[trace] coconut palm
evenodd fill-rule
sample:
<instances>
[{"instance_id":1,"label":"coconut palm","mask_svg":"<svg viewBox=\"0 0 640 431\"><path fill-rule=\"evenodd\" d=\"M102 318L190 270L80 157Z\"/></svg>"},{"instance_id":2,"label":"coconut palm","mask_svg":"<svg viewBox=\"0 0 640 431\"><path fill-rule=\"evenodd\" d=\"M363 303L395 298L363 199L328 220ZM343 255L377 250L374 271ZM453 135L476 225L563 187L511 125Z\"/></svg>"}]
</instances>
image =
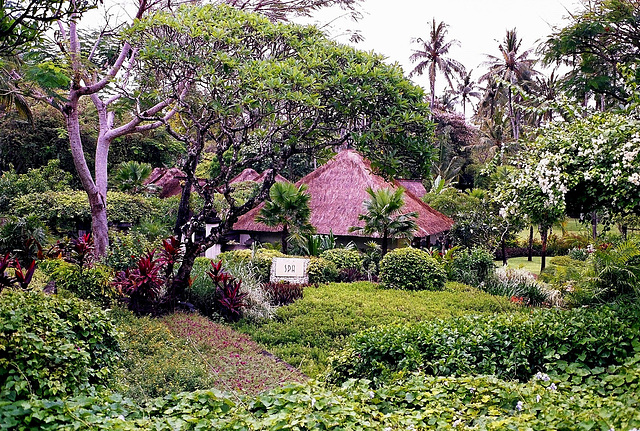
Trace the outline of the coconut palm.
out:
<instances>
[{"instance_id":1,"label":"coconut palm","mask_svg":"<svg viewBox=\"0 0 640 431\"><path fill-rule=\"evenodd\" d=\"M441 71L451 88L453 88L452 77L454 72L460 73L464 70L464 66L456 60L447 57L450 50L454 45L459 45L458 41L454 39L446 42L446 38L448 25L443 22L437 23L434 18L432 21L429 40L425 40L421 38L412 39L412 43L418 43L421 47L413 50L413 54L410 57L410 62L419 62L408 76L421 75L428 69L430 85L430 98L431 106L435 105L435 84L437 71Z\"/></svg>"},{"instance_id":2,"label":"coconut palm","mask_svg":"<svg viewBox=\"0 0 640 431\"><path fill-rule=\"evenodd\" d=\"M479 99L481 97L481 93L477 91L478 87L475 81L471 77L473 70L468 72L464 70L459 73L460 77L457 84L456 92L462 104L463 114L466 119L466 104L470 103L470 99L473 98Z\"/></svg>"},{"instance_id":3,"label":"coconut palm","mask_svg":"<svg viewBox=\"0 0 640 431\"><path fill-rule=\"evenodd\" d=\"M348 231L355 232L361 232L367 235L379 234L382 239L382 255L386 254L388 250L388 243L389 239L400 238L412 239L417 227L415 220L418 216L417 212L402 213L400 212L404 206L403 188L374 190L370 187L366 189L370 197L363 205L364 213L359 214L358 219L365 222L364 227L356 226L351 227Z\"/></svg>"},{"instance_id":4,"label":"coconut palm","mask_svg":"<svg viewBox=\"0 0 640 431\"><path fill-rule=\"evenodd\" d=\"M310 223L311 211L309 206L310 196L306 191L307 187L304 183L298 187L291 183L285 183L275 182L270 190L270 197L255 219L257 222L262 223L270 227L281 227L281 244L283 253L287 254L287 240L289 236L289 232L293 230L301 234L315 231Z\"/></svg>"},{"instance_id":5,"label":"coconut palm","mask_svg":"<svg viewBox=\"0 0 640 431\"><path fill-rule=\"evenodd\" d=\"M508 111L512 127L513 138L518 141L520 134L520 112L516 112L514 105L514 90L513 86L518 85L522 85L531 80L538 72L533 69L536 60L529 57L533 49L520 51L522 40L518 38L516 28L507 31L504 40L499 44L500 56L487 55L488 60L485 64L489 66L489 71L479 79L482 81L497 81L500 87L504 87L503 82L507 87L507 99Z\"/></svg>"}]
</instances>

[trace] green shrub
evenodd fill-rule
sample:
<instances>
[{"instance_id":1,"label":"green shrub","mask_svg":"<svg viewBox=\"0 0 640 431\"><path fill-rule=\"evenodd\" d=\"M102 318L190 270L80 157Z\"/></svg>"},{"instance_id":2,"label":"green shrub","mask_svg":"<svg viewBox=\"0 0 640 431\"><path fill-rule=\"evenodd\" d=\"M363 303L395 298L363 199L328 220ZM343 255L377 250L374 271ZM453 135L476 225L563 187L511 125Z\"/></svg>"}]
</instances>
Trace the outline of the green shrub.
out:
<instances>
[{"instance_id":1,"label":"green shrub","mask_svg":"<svg viewBox=\"0 0 640 431\"><path fill-rule=\"evenodd\" d=\"M217 298L215 285L207 274L207 271L210 271L212 260L204 257L197 257L194 263L191 274L192 281L189 292L189 302L194 305L199 312L208 317L217 316L216 307L216 302Z\"/></svg>"},{"instance_id":2,"label":"green shrub","mask_svg":"<svg viewBox=\"0 0 640 431\"><path fill-rule=\"evenodd\" d=\"M619 365L628 357L640 352L640 306L621 308L578 309L566 311L544 309L521 314L484 316L468 316L446 320L437 320L402 326L395 325L367 330L353 337L346 348L330 361L329 381L340 382L350 378L364 378L384 381L396 372L420 370L431 375L492 375L506 379L528 380L537 371L562 371L570 364L602 369L612 365Z\"/></svg>"},{"instance_id":3,"label":"green shrub","mask_svg":"<svg viewBox=\"0 0 640 431\"><path fill-rule=\"evenodd\" d=\"M311 257L308 267L309 284L315 284L333 282L337 280L338 275L338 271L335 263L326 259L318 257Z\"/></svg>"},{"instance_id":4,"label":"green shrub","mask_svg":"<svg viewBox=\"0 0 640 431\"><path fill-rule=\"evenodd\" d=\"M389 290L371 282L331 283L306 288L303 298L290 305L275 310L276 319L271 320L253 321L241 320L235 327L248 334L268 350L288 363L300 368L305 374L313 377L324 371L331 350L343 347L345 337L367 328L397 322L406 323L467 314L493 313L518 308L505 298L495 297L477 289L467 292Z\"/></svg>"},{"instance_id":5,"label":"green shrub","mask_svg":"<svg viewBox=\"0 0 640 431\"><path fill-rule=\"evenodd\" d=\"M540 274L539 279L540 280L551 285L555 288L563 291L572 290L574 285L580 280L587 264L582 261L574 259L569 256L557 256L550 259L547 266L545 268Z\"/></svg>"},{"instance_id":6,"label":"green shrub","mask_svg":"<svg viewBox=\"0 0 640 431\"><path fill-rule=\"evenodd\" d=\"M87 391L91 385L105 385L109 383L115 367L119 349L115 328L106 313L81 300L31 292L5 290L0 296L0 400L26 399L31 396L44 397L64 397Z\"/></svg>"},{"instance_id":7,"label":"green shrub","mask_svg":"<svg viewBox=\"0 0 640 431\"><path fill-rule=\"evenodd\" d=\"M136 232L127 233L119 232L110 232L109 236L110 238L108 251L103 263L117 271L122 271L136 266L139 259L145 252L153 248L152 242L151 244L144 235Z\"/></svg>"},{"instance_id":8,"label":"green shrub","mask_svg":"<svg viewBox=\"0 0 640 431\"><path fill-rule=\"evenodd\" d=\"M363 271L363 259L361 255L357 250L351 249L336 248L334 249L326 250L319 256L334 263L338 271L345 269L352 269L361 272Z\"/></svg>"},{"instance_id":9,"label":"green shrub","mask_svg":"<svg viewBox=\"0 0 640 431\"><path fill-rule=\"evenodd\" d=\"M40 220L34 215L28 215L23 218L13 217L7 218L0 227L0 255L4 256L5 254L10 253L13 257L17 258L23 267L28 267L33 260L37 259L38 251L45 247L47 239L47 230Z\"/></svg>"},{"instance_id":10,"label":"green shrub","mask_svg":"<svg viewBox=\"0 0 640 431\"><path fill-rule=\"evenodd\" d=\"M427 253L421 250L407 247L393 250L385 255L380 264L380 281L388 288L412 290L443 290L446 280L446 273L443 267L433 258Z\"/></svg>"},{"instance_id":11,"label":"green shrub","mask_svg":"<svg viewBox=\"0 0 640 431\"><path fill-rule=\"evenodd\" d=\"M279 251L268 249L258 249L254 251L246 249L248 250L235 250L222 253L217 257L222 260L224 266L228 268L231 267L235 267L239 264L249 265L254 271L256 276L260 282L268 282L270 278L272 261L274 257L285 257L285 255Z\"/></svg>"},{"instance_id":12,"label":"green shrub","mask_svg":"<svg viewBox=\"0 0 640 431\"><path fill-rule=\"evenodd\" d=\"M453 259L450 263L448 268L448 275L450 280L459 282L477 287L482 283L489 279L493 274L495 267L493 261L493 255L488 251L479 247L475 247L471 249L466 249L454 255Z\"/></svg>"},{"instance_id":13,"label":"green shrub","mask_svg":"<svg viewBox=\"0 0 640 431\"><path fill-rule=\"evenodd\" d=\"M82 268L77 265L58 259L54 259L40 262L40 266L43 272L49 276L56 283L56 287L61 290L71 292L81 299L91 300L102 306L110 306L117 297L115 290L110 285L113 273L110 267L103 265L97 264L91 267L86 267Z\"/></svg>"},{"instance_id":14,"label":"green shrub","mask_svg":"<svg viewBox=\"0 0 640 431\"><path fill-rule=\"evenodd\" d=\"M539 306L545 304L550 304L555 297L547 285L537 280L530 272L523 268L518 268L500 267L495 272L493 277L481 284L481 289L491 294L509 297L513 300L524 305L535 306ZM562 304L552 304L555 305L564 305Z\"/></svg>"},{"instance_id":15,"label":"green shrub","mask_svg":"<svg viewBox=\"0 0 640 431\"><path fill-rule=\"evenodd\" d=\"M89 224L91 220L91 214L87 195L85 191L71 190L64 190L60 191L48 191L41 193L32 193L21 196L13 200L11 210L14 215L23 216L34 214L51 228L59 231L74 230L78 223ZM121 192L109 191L107 196L108 214L109 222L116 223L129 223L136 224L141 220L150 216L155 216L161 218L167 216L160 213L167 210L166 205L158 198L129 195Z\"/></svg>"}]
</instances>

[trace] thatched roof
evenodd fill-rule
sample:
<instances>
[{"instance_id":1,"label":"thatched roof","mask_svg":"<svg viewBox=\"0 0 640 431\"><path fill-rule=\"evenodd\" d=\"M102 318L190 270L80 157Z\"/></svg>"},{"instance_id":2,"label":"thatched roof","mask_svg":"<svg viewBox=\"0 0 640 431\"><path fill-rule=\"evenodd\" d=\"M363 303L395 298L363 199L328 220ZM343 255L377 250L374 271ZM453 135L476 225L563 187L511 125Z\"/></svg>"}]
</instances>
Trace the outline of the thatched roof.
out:
<instances>
[{"instance_id":1,"label":"thatched roof","mask_svg":"<svg viewBox=\"0 0 640 431\"><path fill-rule=\"evenodd\" d=\"M246 168L238 175L232 179L229 183L231 184L239 182L249 181L253 181L261 184L264 180L264 178L270 170L266 170L261 174L251 168ZM275 179L276 182L288 182L290 181L278 174L276 174Z\"/></svg>"},{"instance_id":2,"label":"thatched roof","mask_svg":"<svg viewBox=\"0 0 640 431\"><path fill-rule=\"evenodd\" d=\"M396 181L407 191L410 192L420 199L428 193L426 189L420 180L400 179Z\"/></svg>"},{"instance_id":3,"label":"thatched roof","mask_svg":"<svg viewBox=\"0 0 640 431\"><path fill-rule=\"evenodd\" d=\"M363 202L369 198L366 189L371 186L374 190L385 188L396 188L402 185L396 181L390 183L372 172L370 163L354 150L345 150L321 167L301 179L296 185L306 184L310 193L311 223L321 235L332 232L336 235L347 236L365 236L361 234L349 232L350 226L363 226L363 222L358 220L358 216L363 210ZM415 235L421 237L437 234L449 230L453 224L453 220L434 210L409 191L405 191L405 212L416 211L419 216L417 220L418 229ZM255 222L255 218L262 204L242 216L234 226L235 231L250 231L273 232L277 230Z\"/></svg>"},{"instance_id":4,"label":"thatched roof","mask_svg":"<svg viewBox=\"0 0 640 431\"><path fill-rule=\"evenodd\" d=\"M185 174L180 170L176 168L154 168L151 174L144 182L145 185L154 185L160 189L159 198L165 198L181 194L182 190L181 181L185 178Z\"/></svg>"}]
</instances>

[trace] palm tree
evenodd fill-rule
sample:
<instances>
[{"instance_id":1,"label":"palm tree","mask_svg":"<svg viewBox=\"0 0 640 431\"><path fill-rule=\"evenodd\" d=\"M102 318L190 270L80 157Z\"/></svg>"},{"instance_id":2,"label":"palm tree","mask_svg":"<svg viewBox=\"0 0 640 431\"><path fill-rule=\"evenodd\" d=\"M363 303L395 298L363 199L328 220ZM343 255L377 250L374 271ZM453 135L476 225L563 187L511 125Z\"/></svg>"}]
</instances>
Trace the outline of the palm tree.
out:
<instances>
[{"instance_id":1,"label":"palm tree","mask_svg":"<svg viewBox=\"0 0 640 431\"><path fill-rule=\"evenodd\" d=\"M144 181L149 177L152 172L151 165L134 161L130 161L128 162L123 162L119 165L114 177L114 181L120 191L136 194L145 188Z\"/></svg>"},{"instance_id":2,"label":"palm tree","mask_svg":"<svg viewBox=\"0 0 640 431\"><path fill-rule=\"evenodd\" d=\"M470 104L470 99L473 98L479 99L481 97L481 93L476 89L478 88L475 82L471 77L473 70L468 72L464 71L460 72L460 78L458 81L457 89L456 90L462 104L464 117L466 118L466 105L468 101Z\"/></svg>"},{"instance_id":3,"label":"palm tree","mask_svg":"<svg viewBox=\"0 0 640 431\"><path fill-rule=\"evenodd\" d=\"M413 49L413 53L410 57L410 62L419 62L409 76L418 75L422 75L426 69L428 69L430 84L430 100L432 108L435 103L435 88L436 74L438 70L443 74L452 89L453 85L451 78L454 72L460 73L464 70L464 66L456 60L446 57L452 46L460 44L456 39L445 41L448 25L443 22L437 24L433 18L429 39L425 41L421 38L412 39L412 43L416 43L420 44L420 49Z\"/></svg>"},{"instance_id":4,"label":"palm tree","mask_svg":"<svg viewBox=\"0 0 640 431\"><path fill-rule=\"evenodd\" d=\"M388 243L389 239L400 238L412 239L417 227L415 220L418 216L417 212L413 212L402 214L400 211L404 205L403 193L404 191L401 187L395 190L391 189L382 189L374 191L370 186L367 191L370 197L363 205L365 212L360 214L357 218L365 223L364 227L354 226L348 230L352 232L361 232L367 235L378 234L382 237L382 254L385 255L388 250Z\"/></svg>"},{"instance_id":5,"label":"palm tree","mask_svg":"<svg viewBox=\"0 0 640 431\"><path fill-rule=\"evenodd\" d=\"M520 119L521 113L515 111L514 104L514 90L513 86L520 85L529 81L538 72L533 69L536 60L529 58L532 49L520 52L522 39L518 39L516 28L508 30L502 43L499 43L500 56L487 55L488 59L486 63L489 67L489 71L479 79L482 81L498 81L500 88L502 83L506 83L507 89L508 111L512 127L513 138L518 141L520 134Z\"/></svg>"},{"instance_id":6,"label":"palm tree","mask_svg":"<svg viewBox=\"0 0 640 431\"><path fill-rule=\"evenodd\" d=\"M282 227L281 234L282 253L287 254L287 240L291 229L295 230L299 233L306 233L315 231L310 223L311 211L309 206L310 196L306 191L307 187L304 183L298 187L291 183L285 183L275 182L270 190L270 197L255 219L257 222L262 223L270 227Z\"/></svg>"}]
</instances>

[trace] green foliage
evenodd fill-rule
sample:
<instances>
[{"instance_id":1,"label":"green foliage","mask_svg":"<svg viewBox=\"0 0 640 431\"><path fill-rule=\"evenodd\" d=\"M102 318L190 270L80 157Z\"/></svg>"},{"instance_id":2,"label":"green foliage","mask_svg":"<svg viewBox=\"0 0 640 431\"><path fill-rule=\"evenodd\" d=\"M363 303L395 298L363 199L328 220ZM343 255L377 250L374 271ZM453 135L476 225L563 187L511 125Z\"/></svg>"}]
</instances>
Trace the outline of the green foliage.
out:
<instances>
[{"instance_id":1,"label":"green foliage","mask_svg":"<svg viewBox=\"0 0 640 431\"><path fill-rule=\"evenodd\" d=\"M557 256L550 259L549 264L540 274L539 279L544 282L549 284L555 288L562 291L573 290L573 287L581 278L586 265L584 261L573 259L568 256Z\"/></svg>"},{"instance_id":2,"label":"green foliage","mask_svg":"<svg viewBox=\"0 0 640 431\"><path fill-rule=\"evenodd\" d=\"M282 229L282 233L281 244L283 253L287 255L287 242L289 239L289 235L303 235L315 231L313 227L310 223L311 211L309 205L311 197L306 191L308 185L302 184L298 187L291 183L285 182L277 182L272 185L269 194L269 199L266 201L256 217L256 221L270 227L278 227Z\"/></svg>"},{"instance_id":3,"label":"green foliage","mask_svg":"<svg viewBox=\"0 0 640 431\"><path fill-rule=\"evenodd\" d=\"M48 398L71 396L85 392L93 385L106 385L114 372L119 349L115 328L106 313L81 300L47 295L41 293L5 290L0 297L0 399L12 401L28 398L32 396Z\"/></svg>"},{"instance_id":4,"label":"green foliage","mask_svg":"<svg viewBox=\"0 0 640 431\"><path fill-rule=\"evenodd\" d=\"M362 272L363 268L363 259L360 253L356 250L352 249L335 248L324 251L320 256L322 258L334 263L338 271L345 269L351 269Z\"/></svg>"},{"instance_id":5,"label":"green foliage","mask_svg":"<svg viewBox=\"0 0 640 431\"><path fill-rule=\"evenodd\" d=\"M363 204L364 212L358 215L358 220L364 222L364 226L353 226L349 228L349 232L360 232L366 235L378 235L382 241L382 254L386 254L388 247L388 240L397 238L412 239L414 234L417 229L416 220L418 216L417 212L401 213L404 206L404 189L400 188L394 189L390 188L375 190L368 186L367 191L369 197Z\"/></svg>"},{"instance_id":6,"label":"green foliage","mask_svg":"<svg viewBox=\"0 0 640 431\"><path fill-rule=\"evenodd\" d=\"M305 289L303 298L290 305L277 309L275 320L252 322L242 320L235 327L246 333L272 353L298 368L308 376L316 376L324 371L331 350L343 347L345 337L367 328L397 322L413 322L469 314L490 313L516 308L505 298L496 297L477 290L461 292L403 291L384 289L375 284L367 282L322 284L315 288L311 287Z\"/></svg>"},{"instance_id":7,"label":"green foliage","mask_svg":"<svg viewBox=\"0 0 640 431\"><path fill-rule=\"evenodd\" d=\"M153 244L142 234L135 232L126 233L122 232L112 231L110 234L110 242L108 252L104 259L104 263L115 271L121 271L135 266L139 257L149 250L153 248Z\"/></svg>"},{"instance_id":8,"label":"green foliage","mask_svg":"<svg viewBox=\"0 0 640 431\"><path fill-rule=\"evenodd\" d=\"M46 245L47 235L47 231L45 227L36 215L29 215L21 218L15 217L9 217L0 227L0 254L4 255L8 253L18 259L22 266L26 266L36 259L40 250Z\"/></svg>"},{"instance_id":9,"label":"green foliage","mask_svg":"<svg viewBox=\"0 0 640 431\"><path fill-rule=\"evenodd\" d=\"M26 174L19 174L12 168L2 173L0 177L0 213L6 214L10 209L11 202L14 198L31 193L43 193L49 191L60 191L69 188L71 180L71 174L60 169L60 161L56 159L48 161L46 166L39 168L32 168L28 170Z\"/></svg>"},{"instance_id":10,"label":"green foliage","mask_svg":"<svg viewBox=\"0 0 640 431\"><path fill-rule=\"evenodd\" d=\"M498 314L491 316L468 316L446 320L437 320L402 326L395 325L367 330L351 338L346 348L332 359L328 379L334 382L341 382L351 378L365 378L383 381L399 371L420 371L433 375L492 375L502 378L526 381L538 371L562 373L568 366L604 369L609 366L622 364L626 358L640 352L640 340L638 335L640 310L637 305L624 308L577 309L568 311L550 310L535 310L530 314Z\"/></svg>"},{"instance_id":11,"label":"green foliage","mask_svg":"<svg viewBox=\"0 0 640 431\"><path fill-rule=\"evenodd\" d=\"M55 282L58 289L72 293L81 299L90 300L101 306L106 307L110 306L117 298L117 294L110 284L113 274L113 269L108 266L97 264L90 267L81 267L72 263L59 259L53 259L40 262L40 266L43 272L49 276Z\"/></svg>"},{"instance_id":12,"label":"green foliage","mask_svg":"<svg viewBox=\"0 0 640 431\"><path fill-rule=\"evenodd\" d=\"M421 250L408 247L393 250L385 255L380 264L380 280L386 288L412 290L443 290L446 280L446 273L444 268L433 258L427 253Z\"/></svg>"},{"instance_id":13,"label":"green foliage","mask_svg":"<svg viewBox=\"0 0 640 431\"><path fill-rule=\"evenodd\" d=\"M635 295L637 298L640 294L639 282L640 278L640 247L634 241L627 241L612 247L605 245L595 250L588 260L586 269L579 280L573 293L571 300L578 305L611 301L626 295Z\"/></svg>"},{"instance_id":14,"label":"green foliage","mask_svg":"<svg viewBox=\"0 0 640 431\"><path fill-rule=\"evenodd\" d=\"M274 257L284 257L285 255L277 250L265 249L258 249L254 251L246 249L248 250L236 250L222 253L218 256L222 260L225 267L234 267L240 264L247 265L254 270L255 274L259 281L264 283L269 281L272 262Z\"/></svg>"},{"instance_id":15,"label":"green foliage","mask_svg":"<svg viewBox=\"0 0 640 431\"><path fill-rule=\"evenodd\" d=\"M145 188L144 181L148 178L152 171L151 165L147 163L142 163L135 161L129 161L127 162L123 162L118 166L113 179L118 190L135 194L144 190Z\"/></svg>"},{"instance_id":16,"label":"green foliage","mask_svg":"<svg viewBox=\"0 0 640 431\"><path fill-rule=\"evenodd\" d=\"M509 268L504 266L497 269L494 275L479 287L490 294L510 297L512 301L523 305L534 306L540 306L544 304L553 305L565 305L542 283L537 281L533 275L527 269L521 268Z\"/></svg>"},{"instance_id":17,"label":"green foliage","mask_svg":"<svg viewBox=\"0 0 640 431\"><path fill-rule=\"evenodd\" d=\"M455 252L452 261L447 265L448 279L477 287L487 280L493 275L495 268L493 261L493 257L492 253L480 247L475 247L471 249L466 249Z\"/></svg>"},{"instance_id":18,"label":"green foliage","mask_svg":"<svg viewBox=\"0 0 640 431\"><path fill-rule=\"evenodd\" d=\"M68 190L64 191L49 191L42 193L36 193L24 195L12 201L12 212L18 216L31 215L36 215L51 228L59 231L76 229L76 223L89 224L91 220L91 214L87 194L83 191L77 191ZM108 217L110 222L117 223L137 223L144 218L149 216L161 218L167 215L159 212L165 209L159 198L146 198L142 196L135 196L120 192L109 192L107 197L108 205Z\"/></svg>"},{"instance_id":19,"label":"green foliage","mask_svg":"<svg viewBox=\"0 0 640 431\"><path fill-rule=\"evenodd\" d=\"M125 395L139 402L146 402L156 397L160 397L173 393L213 387L213 379L205 362L196 354L188 339L175 337L162 320L145 317L136 317L130 312L117 308L112 313L118 328L127 335L121 340L123 355L117 379Z\"/></svg>"},{"instance_id":20,"label":"green foliage","mask_svg":"<svg viewBox=\"0 0 640 431\"><path fill-rule=\"evenodd\" d=\"M322 257L311 257L307 270L308 271L309 283L314 284L333 282L337 280L338 276L338 270L335 263Z\"/></svg>"}]
</instances>

